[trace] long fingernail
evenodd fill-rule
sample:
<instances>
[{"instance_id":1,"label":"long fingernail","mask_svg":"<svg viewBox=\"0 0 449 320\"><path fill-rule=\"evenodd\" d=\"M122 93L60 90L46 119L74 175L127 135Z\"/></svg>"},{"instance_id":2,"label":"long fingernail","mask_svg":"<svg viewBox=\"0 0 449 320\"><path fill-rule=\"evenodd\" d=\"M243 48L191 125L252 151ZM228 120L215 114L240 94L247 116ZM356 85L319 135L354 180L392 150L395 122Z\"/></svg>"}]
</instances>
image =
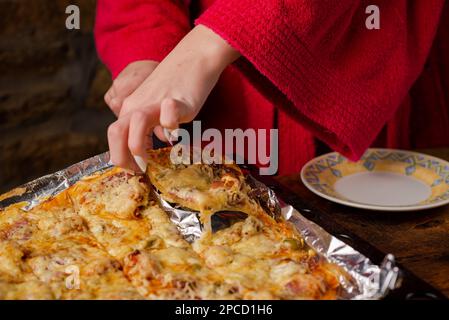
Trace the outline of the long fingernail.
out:
<instances>
[{"instance_id":1,"label":"long fingernail","mask_svg":"<svg viewBox=\"0 0 449 320\"><path fill-rule=\"evenodd\" d=\"M165 128L163 128L164 135L166 139L167 139L171 146L172 145L173 147L173 143L177 141L178 137L178 129L172 130Z\"/></svg>"},{"instance_id":2,"label":"long fingernail","mask_svg":"<svg viewBox=\"0 0 449 320\"><path fill-rule=\"evenodd\" d=\"M136 163L142 171L144 173L146 172L147 164L147 163L142 157L138 156L134 156L134 158L136 162Z\"/></svg>"}]
</instances>

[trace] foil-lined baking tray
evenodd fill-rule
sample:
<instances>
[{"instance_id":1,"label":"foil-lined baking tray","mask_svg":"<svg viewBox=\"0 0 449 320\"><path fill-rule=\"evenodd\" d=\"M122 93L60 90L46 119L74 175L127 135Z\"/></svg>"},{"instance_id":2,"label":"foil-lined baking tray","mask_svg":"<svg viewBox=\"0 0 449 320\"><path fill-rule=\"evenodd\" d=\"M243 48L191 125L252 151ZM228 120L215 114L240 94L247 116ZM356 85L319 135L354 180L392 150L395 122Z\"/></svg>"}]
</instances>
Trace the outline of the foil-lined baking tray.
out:
<instances>
[{"instance_id":1,"label":"foil-lined baking tray","mask_svg":"<svg viewBox=\"0 0 449 320\"><path fill-rule=\"evenodd\" d=\"M365 256L303 216L292 206L284 203L276 197L275 193L263 184L248 175L247 180L253 190L252 195L270 215L276 217L280 215L293 224L309 246L330 262L339 265L349 275L350 280L342 276L340 280L342 287L338 299L379 299L385 297L389 291L399 287L401 283L401 273L395 265L394 256L387 255L381 265L375 265ZM44 176L13 190L0 199L0 210L17 203L23 203L23 210L29 210L44 201L68 188L84 177L112 168L108 153L103 153L78 163L58 172ZM174 207L155 193L158 197L162 206L170 216L170 220L174 223L187 241L192 242L201 235L203 227L196 212Z\"/></svg>"}]
</instances>

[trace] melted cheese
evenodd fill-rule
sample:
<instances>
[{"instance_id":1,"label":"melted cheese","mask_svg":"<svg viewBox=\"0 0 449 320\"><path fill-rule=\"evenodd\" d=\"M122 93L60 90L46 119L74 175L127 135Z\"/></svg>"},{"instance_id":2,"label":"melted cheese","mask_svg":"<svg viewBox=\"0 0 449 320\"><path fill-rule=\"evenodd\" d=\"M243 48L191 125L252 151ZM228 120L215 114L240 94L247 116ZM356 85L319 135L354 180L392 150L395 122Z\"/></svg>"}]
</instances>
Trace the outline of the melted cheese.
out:
<instances>
[{"instance_id":1,"label":"melted cheese","mask_svg":"<svg viewBox=\"0 0 449 320\"><path fill-rule=\"evenodd\" d=\"M121 260L132 251L140 248L146 245L147 240L150 236L151 226L140 220L127 220L119 219L103 214L97 214L93 213L87 209L81 209L80 214L87 222L90 231L100 244L102 244L111 255Z\"/></svg>"},{"instance_id":2,"label":"melted cheese","mask_svg":"<svg viewBox=\"0 0 449 320\"><path fill-rule=\"evenodd\" d=\"M127 280L122 273L120 264L105 253L101 248L97 247L94 239L84 236L59 239L58 242L42 244L39 250L34 251L28 261L28 263L39 280L48 285L57 299L107 299L126 298L139 299L140 296ZM67 280L71 272L75 272L71 275L79 277L79 288L67 286Z\"/></svg>"},{"instance_id":3,"label":"melted cheese","mask_svg":"<svg viewBox=\"0 0 449 320\"><path fill-rule=\"evenodd\" d=\"M50 288L46 285L40 281L36 279L31 279L25 282L9 282L0 280L0 300L50 300L55 298Z\"/></svg>"},{"instance_id":4,"label":"melted cheese","mask_svg":"<svg viewBox=\"0 0 449 320\"><path fill-rule=\"evenodd\" d=\"M71 191L76 205L79 209L79 214L87 223L89 230L100 244L103 245L110 254L122 261L125 256L134 250L141 248L145 246L150 236L151 224L142 214L143 208L148 203L148 186L141 182L140 177L128 175L121 171L113 170L112 171L92 179L87 180L78 185Z\"/></svg>"},{"instance_id":5,"label":"melted cheese","mask_svg":"<svg viewBox=\"0 0 449 320\"><path fill-rule=\"evenodd\" d=\"M0 299L12 300L13 299L29 300L44 299L53 299L54 296L51 290L48 286L37 279L31 271L31 269L23 259L25 255L20 245L13 241L4 241L0 243Z\"/></svg>"},{"instance_id":6,"label":"melted cheese","mask_svg":"<svg viewBox=\"0 0 449 320\"><path fill-rule=\"evenodd\" d=\"M69 192L73 198L76 206L91 207L101 207L104 211L118 218L127 219L133 218L138 213L140 207L144 205L148 202L148 186L142 181L142 177L138 176L133 176L125 172L118 169L114 169L99 176L83 180L76 184Z\"/></svg>"},{"instance_id":7,"label":"melted cheese","mask_svg":"<svg viewBox=\"0 0 449 320\"><path fill-rule=\"evenodd\" d=\"M20 206L9 207L0 216L0 299L138 299L143 297L149 299L276 299L333 298L339 285L340 270L321 261L317 255L304 246L303 242L287 222L273 220L247 195L249 190L239 169L233 165L218 167L199 165L173 167L167 158L169 149L151 152L148 173L153 184L161 191L164 198L181 206L199 210L206 231L200 239L191 244L186 242L161 208L149 196L149 186L142 177L130 175L117 168L84 179L56 197L45 202L28 212L20 210ZM247 218L213 234L210 225L210 217L215 211L235 210L247 213ZM79 267L80 289L66 288L67 269L70 265Z\"/></svg>"},{"instance_id":8,"label":"melted cheese","mask_svg":"<svg viewBox=\"0 0 449 320\"><path fill-rule=\"evenodd\" d=\"M214 273L204 265L200 257L193 251L191 247L179 234L177 230L168 219L167 214L157 207L151 207L142 213L153 225L152 233L153 237L149 241L147 246L128 255L124 262L125 272L142 295L148 298L155 299L193 299L200 298L204 299L214 297L213 291L215 287Z\"/></svg>"},{"instance_id":9,"label":"melted cheese","mask_svg":"<svg viewBox=\"0 0 449 320\"><path fill-rule=\"evenodd\" d=\"M249 216L245 221L236 223L229 228L221 230L214 234L203 237L193 244L194 250L202 256L207 266L211 268L224 278L226 282L233 286L237 296L239 294L245 299L265 299L280 298L287 299L318 298L323 297L327 293L334 292L336 281L332 282L332 277L327 279L318 272L312 270L316 263L316 255L309 256L308 250L303 250L300 246L300 239L294 237L287 227L275 228L268 228L254 216ZM294 241L298 242L296 246L289 244Z\"/></svg>"},{"instance_id":10,"label":"melted cheese","mask_svg":"<svg viewBox=\"0 0 449 320\"><path fill-rule=\"evenodd\" d=\"M24 254L20 247L16 243L12 242L0 242L0 253L1 251L0 260L0 277L4 280L8 279L10 280L23 281L24 272L26 268L23 263L22 258Z\"/></svg>"},{"instance_id":11,"label":"melted cheese","mask_svg":"<svg viewBox=\"0 0 449 320\"><path fill-rule=\"evenodd\" d=\"M195 164L187 166L182 165L176 166L170 164L170 148L150 152L149 159L148 174L152 182L158 189L166 200L197 211L201 211L202 215L202 223L208 224L208 218L214 212L222 210L245 210L248 199L244 193L238 193L244 185L243 182L244 178L239 168L232 164L223 165L214 167L202 164ZM237 204L233 196L235 194L243 195Z\"/></svg>"}]
</instances>

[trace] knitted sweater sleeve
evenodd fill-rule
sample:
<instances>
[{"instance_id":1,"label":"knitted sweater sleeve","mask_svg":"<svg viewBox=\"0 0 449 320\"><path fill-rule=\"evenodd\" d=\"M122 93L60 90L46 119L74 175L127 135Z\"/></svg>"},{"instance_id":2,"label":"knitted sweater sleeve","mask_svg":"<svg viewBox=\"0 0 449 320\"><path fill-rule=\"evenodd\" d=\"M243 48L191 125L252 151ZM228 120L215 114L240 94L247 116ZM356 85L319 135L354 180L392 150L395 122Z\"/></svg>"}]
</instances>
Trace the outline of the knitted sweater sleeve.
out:
<instances>
[{"instance_id":1,"label":"knitted sweater sleeve","mask_svg":"<svg viewBox=\"0 0 449 320\"><path fill-rule=\"evenodd\" d=\"M425 1L391 0L374 0L379 9L380 29L368 29L365 22L370 15L366 8L374 1L345 0L267 0L263 1L247 0L217 0L195 21L210 28L236 48L251 65L258 76L249 76L250 79L263 79L271 84L289 103L281 106L315 135L337 151L354 160L358 159L375 138L387 121L391 119L425 64L438 24L444 1L440 0Z\"/></svg>"},{"instance_id":2,"label":"knitted sweater sleeve","mask_svg":"<svg viewBox=\"0 0 449 320\"><path fill-rule=\"evenodd\" d=\"M95 27L95 34L97 50L102 60L110 70L114 78L131 62L139 60L150 60L161 61L176 45L191 28L188 12L188 1L178 0L98 0Z\"/></svg>"}]
</instances>

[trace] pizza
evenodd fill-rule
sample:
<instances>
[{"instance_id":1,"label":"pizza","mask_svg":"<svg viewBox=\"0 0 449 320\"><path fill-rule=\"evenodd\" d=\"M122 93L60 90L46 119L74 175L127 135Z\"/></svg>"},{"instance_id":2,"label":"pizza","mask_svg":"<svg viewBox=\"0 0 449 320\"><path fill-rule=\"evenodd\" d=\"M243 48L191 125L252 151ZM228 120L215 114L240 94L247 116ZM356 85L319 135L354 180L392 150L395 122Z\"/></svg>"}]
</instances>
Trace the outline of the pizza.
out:
<instances>
[{"instance_id":1,"label":"pizza","mask_svg":"<svg viewBox=\"0 0 449 320\"><path fill-rule=\"evenodd\" d=\"M5 299L142 299L135 288L131 285L122 271L122 267L119 262L107 253L101 245L91 234L86 223L76 211L69 193L65 192L27 212L16 207L8 208L0 213L0 281L0 298Z\"/></svg>"},{"instance_id":2,"label":"pizza","mask_svg":"<svg viewBox=\"0 0 449 320\"><path fill-rule=\"evenodd\" d=\"M56 196L27 211L18 203L0 211L0 299L335 299L341 289L340 278L346 274L338 267L326 261L307 245L291 224L281 218L272 216L255 200L240 168L234 164L173 164L170 160L170 148L149 151L148 169L146 175L135 175L119 168L114 168L86 177ZM201 237L192 242L186 241L161 205L161 199L176 207L197 213L204 227ZM229 224L217 230L211 228L214 215L225 217Z\"/></svg>"},{"instance_id":3,"label":"pizza","mask_svg":"<svg viewBox=\"0 0 449 320\"><path fill-rule=\"evenodd\" d=\"M95 238L108 252L112 256L121 261L128 254L134 250L145 246L151 234L151 223L141 214L149 200L149 185L143 181L144 177L131 174L116 168L103 174L87 177L68 190L79 215L85 222L89 231Z\"/></svg>"},{"instance_id":4,"label":"pizza","mask_svg":"<svg viewBox=\"0 0 449 320\"><path fill-rule=\"evenodd\" d=\"M210 218L214 213L221 212L241 212L245 214L254 213L259 209L251 199L249 194L250 190L249 186L245 182L244 175L238 166L234 164L222 164L224 165L195 163L190 165L172 163L170 159L171 148L163 148L151 152L149 156L147 172L151 182L162 195L165 200L177 206L192 210L201 212L200 218L205 226L206 231L211 231Z\"/></svg>"}]
</instances>

